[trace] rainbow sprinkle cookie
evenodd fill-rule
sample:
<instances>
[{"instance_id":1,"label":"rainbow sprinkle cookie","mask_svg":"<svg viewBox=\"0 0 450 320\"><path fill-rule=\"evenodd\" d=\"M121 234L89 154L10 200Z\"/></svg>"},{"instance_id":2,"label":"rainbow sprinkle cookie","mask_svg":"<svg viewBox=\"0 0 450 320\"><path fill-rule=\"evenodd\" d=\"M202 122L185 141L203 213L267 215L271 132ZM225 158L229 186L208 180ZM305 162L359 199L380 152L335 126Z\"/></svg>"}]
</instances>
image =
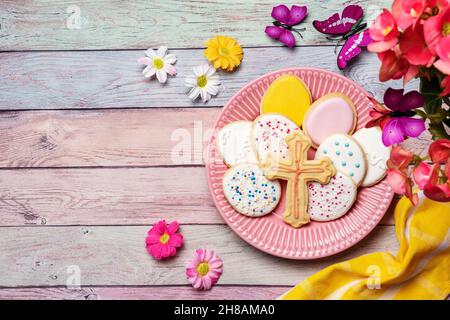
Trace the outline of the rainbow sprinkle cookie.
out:
<instances>
[{"instance_id":1,"label":"rainbow sprinkle cookie","mask_svg":"<svg viewBox=\"0 0 450 320\"><path fill-rule=\"evenodd\" d=\"M296 124L289 119L279 114L265 114L256 118L253 123L251 134L251 139L259 160L263 161L270 152L282 159L286 159L288 155L288 147L285 141L288 135L295 131L300 130Z\"/></svg>"},{"instance_id":2,"label":"rainbow sprinkle cookie","mask_svg":"<svg viewBox=\"0 0 450 320\"><path fill-rule=\"evenodd\" d=\"M244 215L252 217L259 217L272 212L279 202L281 194L281 188L279 182L268 180L263 174L262 170L255 164L241 164L229 169L225 174L223 178L223 191L225 196L232 207L238 212Z\"/></svg>"},{"instance_id":3,"label":"rainbow sprinkle cookie","mask_svg":"<svg viewBox=\"0 0 450 320\"><path fill-rule=\"evenodd\" d=\"M312 221L330 221L339 218L349 211L355 201L357 194L357 188L352 179L348 176L338 171L335 176L331 178L330 183L325 185L315 182L310 182L308 185L308 197L309 201L308 206L308 213Z\"/></svg>"}]
</instances>

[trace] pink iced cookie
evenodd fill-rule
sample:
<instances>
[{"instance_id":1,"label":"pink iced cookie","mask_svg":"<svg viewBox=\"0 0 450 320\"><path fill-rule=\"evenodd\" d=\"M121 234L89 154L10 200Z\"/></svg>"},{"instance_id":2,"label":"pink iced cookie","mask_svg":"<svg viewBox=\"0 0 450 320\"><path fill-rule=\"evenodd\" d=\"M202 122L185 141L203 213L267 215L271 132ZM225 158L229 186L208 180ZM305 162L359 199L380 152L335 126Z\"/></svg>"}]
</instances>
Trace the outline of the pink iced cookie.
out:
<instances>
[{"instance_id":1,"label":"pink iced cookie","mask_svg":"<svg viewBox=\"0 0 450 320\"><path fill-rule=\"evenodd\" d=\"M329 184L325 185L315 182L308 183L308 201L308 213L311 219L317 221L330 221L339 218L349 211L355 201L357 194L357 188L352 179L345 174L338 171Z\"/></svg>"},{"instance_id":2,"label":"pink iced cookie","mask_svg":"<svg viewBox=\"0 0 450 320\"><path fill-rule=\"evenodd\" d=\"M254 121L251 132L251 138L252 144L259 160L264 160L268 153L272 153L277 157L284 159L288 156L288 147L285 140L288 135L294 131L300 130L296 124L286 117L279 114L269 113L257 117Z\"/></svg>"},{"instance_id":3,"label":"pink iced cookie","mask_svg":"<svg viewBox=\"0 0 450 320\"><path fill-rule=\"evenodd\" d=\"M313 144L313 146L317 148L327 137L338 133L351 134L355 129L357 121L357 116L355 108L352 101L346 95L339 93L332 93L323 96L312 104L307 113L303 122L303 130L310 138Z\"/></svg>"}]
</instances>

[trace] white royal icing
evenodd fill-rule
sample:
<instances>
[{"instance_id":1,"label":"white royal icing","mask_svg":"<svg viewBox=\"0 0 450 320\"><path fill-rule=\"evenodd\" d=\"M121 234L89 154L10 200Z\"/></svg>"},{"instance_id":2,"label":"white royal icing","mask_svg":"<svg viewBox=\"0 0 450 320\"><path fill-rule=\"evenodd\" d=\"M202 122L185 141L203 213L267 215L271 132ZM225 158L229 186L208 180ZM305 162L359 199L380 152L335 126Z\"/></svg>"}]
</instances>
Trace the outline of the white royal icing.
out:
<instances>
[{"instance_id":1,"label":"white royal icing","mask_svg":"<svg viewBox=\"0 0 450 320\"><path fill-rule=\"evenodd\" d=\"M365 177L366 171L366 162L364 152L357 142L350 136L343 134L335 134L324 140L317 150L315 157L315 160L326 156L330 158L336 169L350 176L357 186L359 186Z\"/></svg>"},{"instance_id":2,"label":"white royal icing","mask_svg":"<svg viewBox=\"0 0 450 320\"><path fill-rule=\"evenodd\" d=\"M387 168L386 163L390 156L391 148L385 146L382 142L382 133L381 129L377 127L371 128L363 128L354 133L353 138L357 141L364 151L367 161L367 172L361 186L365 187L374 185L378 182L385 176Z\"/></svg>"},{"instance_id":3,"label":"white royal icing","mask_svg":"<svg viewBox=\"0 0 450 320\"><path fill-rule=\"evenodd\" d=\"M285 160L288 156L288 147L285 141L286 137L291 133L299 129L295 123L286 117L276 114L265 114L255 119L252 128L251 138L256 150L259 160L264 160L267 154L271 153Z\"/></svg>"},{"instance_id":4,"label":"white royal icing","mask_svg":"<svg viewBox=\"0 0 450 320\"><path fill-rule=\"evenodd\" d=\"M312 182L308 183L308 213L311 219L317 221L330 221L341 217L349 211L355 201L357 193L357 188L352 179L348 176L338 171L335 176L331 178L329 184L324 185L317 182Z\"/></svg>"},{"instance_id":5,"label":"white royal icing","mask_svg":"<svg viewBox=\"0 0 450 320\"><path fill-rule=\"evenodd\" d=\"M228 169L223 178L223 191L226 198L232 207L238 212L244 215L252 217L257 217L265 215L273 211L279 202L281 193L281 188L278 180L271 181L266 178L257 164L241 164Z\"/></svg>"},{"instance_id":6,"label":"white royal icing","mask_svg":"<svg viewBox=\"0 0 450 320\"><path fill-rule=\"evenodd\" d=\"M250 134L252 125L252 121L236 121L225 126L218 132L217 141L217 148L225 163L229 166L233 166L242 163L257 163L256 155L251 145L250 138Z\"/></svg>"}]
</instances>

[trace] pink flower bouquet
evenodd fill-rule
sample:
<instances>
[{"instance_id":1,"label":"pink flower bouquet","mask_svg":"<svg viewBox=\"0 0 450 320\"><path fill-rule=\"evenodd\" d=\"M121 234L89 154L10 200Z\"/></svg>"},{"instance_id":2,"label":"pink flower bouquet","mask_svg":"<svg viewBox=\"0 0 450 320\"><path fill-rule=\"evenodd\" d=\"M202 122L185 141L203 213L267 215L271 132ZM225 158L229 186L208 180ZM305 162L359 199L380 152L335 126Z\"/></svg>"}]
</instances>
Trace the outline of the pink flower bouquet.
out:
<instances>
[{"instance_id":1,"label":"pink flower bouquet","mask_svg":"<svg viewBox=\"0 0 450 320\"><path fill-rule=\"evenodd\" d=\"M425 196L438 201L450 201L450 138L449 134L450 120L450 41L450 0L394 0L391 10L386 9L375 19L370 28L370 35L373 41L368 47L369 51L377 53L381 66L379 75L380 81L403 79L404 85L414 78L420 78L420 92L414 91L404 95L403 90L387 89L383 104L371 99L374 106L368 126L379 125L383 130L383 144L394 145L388 165L388 180L397 194L405 194L415 204L418 200L417 195L413 193L413 185L424 191ZM427 127L434 141L429 150L429 155L423 158L404 150L397 145L407 138L416 139Z\"/></svg>"}]
</instances>

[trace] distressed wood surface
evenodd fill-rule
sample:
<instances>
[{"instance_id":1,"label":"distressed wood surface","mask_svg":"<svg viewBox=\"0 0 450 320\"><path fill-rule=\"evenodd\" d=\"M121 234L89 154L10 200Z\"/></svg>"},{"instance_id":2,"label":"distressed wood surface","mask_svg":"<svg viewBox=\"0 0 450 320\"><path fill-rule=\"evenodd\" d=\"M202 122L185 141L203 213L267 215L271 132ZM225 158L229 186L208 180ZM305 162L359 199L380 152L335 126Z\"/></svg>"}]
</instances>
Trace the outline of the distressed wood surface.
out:
<instances>
[{"instance_id":1,"label":"distressed wood surface","mask_svg":"<svg viewBox=\"0 0 450 320\"><path fill-rule=\"evenodd\" d=\"M141 73L142 67L137 64L137 59L144 54L144 50L132 51L88 51L66 52L0 52L0 110L23 109L50 109L127 108L176 107L188 107L223 106L238 90L251 81L269 72L288 67L317 67L340 73L357 82L371 94L380 99L389 85L400 87L400 82L381 83L377 81L380 63L375 54L365 52L344 72L339 71L336 64L336 56L332 47L300 47L293 50L286 48L244 48L245 55L242 65L236 72L230 73L219 72L223 83L219 95L205 104L191 102L186 93L184 78L192 73L192 67L206 62L202 50L173 50L178 58L177 66L178 76L169 78L167 84L161 85L157 80L147 81ZM417 81L413 81L407 88L418 87Z\"/></svg>"},{"instance_id":2,"label":"distressed wood surface","mask_svg":"<svg viewBox=\"0 0 450 320\"><path fill-rule=\"evenodd\" d=\"M177 48L203 47L205 40L217 34L224 34L238 38L239 42L245 46L256 46L279 45L264 34L264 27L272 23L271 13L272 7L280 3L274 0L196 0L177 0L155 1L141 0L125 1L101 0L97 1L79 0L75 2L68 0L57 0L53 1L41 0L28 1L22 0L2 0L0 11L0 27L1 50L62 50L105 49L130 49L166 45ZM309 7L308 17L301 26L308 29L303 33L304 39L298 39L298 45L324 44L328 43L323 35L314 30L310 22L316 19L325 19L336 11L341 11L348 1L344 0L305 0L300 3ZM364 7L366 14L366 20L371 21L382 8L390 6L391 0L351 1Z\"/></svg>"},{"instance_id":3,"label":"distressed wood surface","mask_svg":"<svg viewBox=\"0 0 450 320\"><path fill-rule=\"evenodd\" d=\"M94 166L143 166L188 164L199 165L203 163L203 156L206 152L206 146L214 123L220 111L218 108L208 109L161 109L126 110L56 111L11 112L0 113L0 167L61 167Z\"/></svg>"},{"instance_id":4,"label":"distressed wood surface","mask_svg":"<svg viewBox=\"0 0 450 320\"><path fill-rule=\"evenodd\" d=\"M214 206L207 187L203 157L210 130L222 106L244 85L268 72L283 68L301 66L322 68L338 72L333 45L311 27L313 19L323 19L344 7L349 1L303 1L310 11L304 25L307 29L294 50L283 48L264 34L264 27L271 23L270 10L279 2L266 0L126 1L2 0L0 8L0 299L274 299L293 285L330 264L375 251L397 252L397 245L391 207L383 220L366 239L343 253L316 261L290 261L267 255L246 244L223 221ZM220 94L208 104L192 103L185 94L184 79L195 65L206 62L202 52L205 40L218 34L234 35L244 47L244 60L238 71L230 74L220 73L223 83ZM193 291L184 277L184 266L192 251L200 247L215 249L225 261L224 274L211 292ZM172 260L160 262L152 259L145 250L145 236L152 223L160 219L181 221L186 244ZM145 49L167 44L178 57L178 77L170 78L166 85L144 79L137 61ZM379 83L378 78L379 62L374 54L364 53L342 74L354 80L379 100L387 86L401 87L399 82ZM351 1L364 6L368 21L392 1ZM72 271L79 267L82 290L72 290L66 287ZM422 154L427 150L429 138L425 136L413 143L408 142L408 148ZM80 29L69 28L77 21L75 11L80 9ZM417 82L412 82L407 89L417 88Z\"/></svg>"},{"instance_id":5,"label":"distressed wood surface","mask_svg":"<svg viewBox=\"0 0 450 320\"><path fill-rule=\"evenodd\" d=\"M76 288L56 287L14 288L6 288L0 289L0 300L7 300L95 300L196 300L270 300L279 296L288 290L291 286L226 286L216 285L209 291L202 291L196 290L189 286L167 286L163 287L147 286L137 287L133 286L107 287L86 287Z\"/></svg>"},{"instance_id":6,"label":"distressed wood surface","mask_svg":"<svg viewBox=\"0 0 450 320\"><path fill-rule=\"evenodd\" d=\"M97 167L202 165L206 159L208 143L215 122L221 109L217 108L152 108L135 110L56 110L15 112L0 112L0 168L53 167ZM407 148L419 154L426 153L430 139L425 133L423 138L406 140Z\"/></svg>"},{"instance_id":7,"label":"distressed wood surface","mask_svg":"<svg viewBox=\"0 0 450 320\"><path fill-rule=\"evenodd\" d=\"M49 226L66 225L148 225L161 219L169 221L177 220L181 223L225 224L215 207L209 192L204 167L158 167L157 168L79 169L0 170L0 226L45 225ZM393 225L393 203L382 221L381 225Z\"/></svg>"},{"instance_id":8,"label":"distressed wood surface","mask_svg":"<svg viewBox=\"0 0 450 320\"><path fill-rule=\"evenodd\" d=\"M229 228L223 225L219 226L183 225L181 229L185 238L185 244L174 259L157 262L148 255L145 248L145 238L148 228L143 226L75 227L5 227L0 232L0 287L31 286L51 286L71 284L72 275L76 272L74 268L79 268L82 286L123 285L185 285L185 263L191 256L193 250L202 247L214 249L224 261L224 271L219 284L242 285L293 285L319 270L331 264L371 252L384 251L395 253L398 247L393 226L378 226L369 236L353 247L340 254L320 260L306 261L295 261L278 258L263 253L248 245Z\"/></svg>"}]
</instances>

